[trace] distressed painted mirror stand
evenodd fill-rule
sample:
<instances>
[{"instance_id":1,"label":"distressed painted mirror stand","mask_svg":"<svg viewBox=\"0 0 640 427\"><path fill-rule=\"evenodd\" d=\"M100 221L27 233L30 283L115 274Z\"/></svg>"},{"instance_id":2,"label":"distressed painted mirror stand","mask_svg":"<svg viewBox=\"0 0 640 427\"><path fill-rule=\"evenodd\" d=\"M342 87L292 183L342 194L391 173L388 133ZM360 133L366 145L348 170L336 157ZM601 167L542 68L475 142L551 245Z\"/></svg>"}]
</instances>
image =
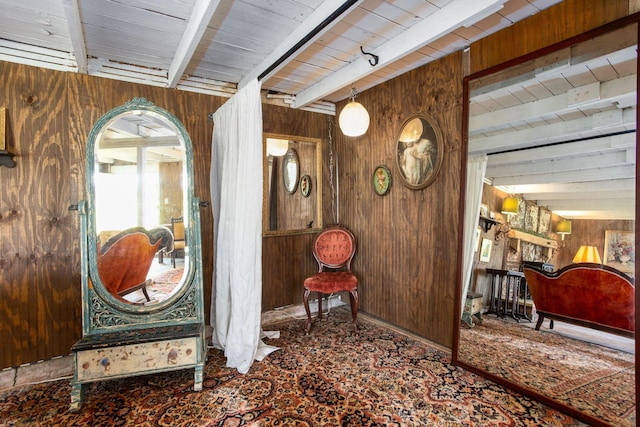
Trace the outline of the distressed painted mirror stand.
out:
<instances>
[{"instance_id":1,"label":"distressed painted mirror stand","mask_svg":"<svg viewBox=\"0 0 640 427\"><path fill-rule=\"evenodd\" d=\"M83 337L71 348L76 362L72 384L70 411L80 410L85 387L88 383L111 379L183 369L194 369L194 390L202 391L203 371L206 359L206 348L202 286L201 234L199 210L200 203L193 195L193 156L190 138L181 122L169 112L156 106L142 98L136 98L126 104L110 111L99 120L90 132L87 149L87 200L80 201L82 304ZM95 158L100 136L109 124L127 113L136 114L147 114L160 119L177 132L185 151L183 174L186 180L183 210L188 251L185 255L185 268L181 283L167 299L148 305L132 304L109 293L98 274L97 259L98 240L96 231L95 190L94 175L96 171Z\"/></svg>"}]
</instances>

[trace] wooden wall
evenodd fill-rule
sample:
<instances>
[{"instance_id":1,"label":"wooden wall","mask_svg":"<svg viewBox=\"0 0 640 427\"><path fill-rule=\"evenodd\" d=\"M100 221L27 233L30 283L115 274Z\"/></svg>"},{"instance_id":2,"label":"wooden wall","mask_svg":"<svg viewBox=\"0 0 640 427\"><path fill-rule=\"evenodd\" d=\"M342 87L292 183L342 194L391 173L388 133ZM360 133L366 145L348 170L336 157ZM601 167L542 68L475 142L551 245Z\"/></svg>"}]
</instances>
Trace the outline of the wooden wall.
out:
<instances>
[{"instance_id":1,"label":"wooden wall","mask_svg":"<svg viewBox=\"0 0 640 427\"><path fill-rule=\"evenodd\" d=\"M72 345L81 335L79 222L78 212L67 209L85 197L85 146L90 129L102 114L135 97L144 97L174 114L183 122L193 142L194 155L195 195L203 201L210 200L209 175L213 124L206 117L227 99L211 96L36 68L0 61L0 101L7 110L7 149L16 154L17 165L14 169L0 168L0 333L5 343L0 348L0 369L68 354ZM266 277L280 276L275 280L284 286L271 286L267 279L264 294L267 308L302 301L293 288L301 286L298 271L315 271L308 234L274 239L285 244L271 251L267 240L267 254L273 254L275 262L266 261ZM318 113L296 112L288 108L265 105L265 118L275 122L266 127L272 132L319 137L326 136L326 116ZM213 271L213 219L210 207L201 209L206 313L208 318L211 295L211 279ZM270 270L274 263L283 268Z\"/></svg>"},{"instance_id":2,"label":"wooden wall","mask_svg":"<svg viewBox=\"0 0 640 427\"><path fill-rule=\"evenodd\" d=\"M361 310L443 345L450 346L453 332L453 313L459 236L458 229L460 185L462 94L462 53L458 52L361 93L358 99L367 109L372 119L368 132L362 137L348 138L337 131L340 199L340 222L352 230L360 243L352 266L359 277ZM411 116L420 112L430 115L441 128L444 142L443 163L438 176L430 186L421 190L412 190L402 184L396 164L396 144L401 125ZM373 189L373 171L380 164L386 165L392 173L392 185L388 194L379 197Z\"/></svg>"},{"instance_id":3,"label":"wooden wall","mask_svg":"<svg viewBox=\"0 0 640 427\"><path fill-rule=\"evenodd\" d=\"M192 139L195 153L195 196L209 201L209 176L212 124L206 118L226 100L216 97L0 62L0 104L7 108L7 149L17 154L15 169L0 168L0 337L0 368L68 354L71 346L80 335L80 267L78 213L67 208L84 198L85 177L84 154L86 139L93 124L102 114L136 96L144 97L175 114L183 122ZM336 129L334 135L339 166L339 221L354 230L360 244L353 267L361 279L361 310L449 347L453 337L457 256L460 237L458 229L460 186L462 98L463 59L459 52L362 93L358 100L368 108L372 121L366 136L347 139ZM472 45L470 71L475 72L628 14L628 0L565 0L560 4ZM410 116L421 111L432 115L443 130L445 145L444 162L438 178L426 189L415 191L402 186L397 176L394 153L399 125ZM263 238L263 310L302 302L301 282L316 266L310 251L312 233ZM264 132L322 138L324 169L323 214L325 226L334 223L331 206L328 146L329 118L324 115L264 105ZM210 209L202 209L202 224L206 314L211 296L213 218ZM381 163L389 166L395 179L389 194L377 197L371 183L373 169Z\"/></svg>"},{"instance_id":4,"label":"wooden wall","mask_svg":"<svg viewBox=\"0 0 640 427\"><path fill-rule=\"evenodd\" d=\"M267 236L263 238L263 291L262 306L263 310L268 310L289 305L302 303L304 279L317 270L317 265L312 255L311 246L314 234L305 233L289 235ZM328 183L329 157L328 145L329 123L334 117L316 113L312 113L267 105L263 105L264 132L321 139L323 166L323 218L325 226L331 224L331 195ZM292 196L301 197L299 190Z\"/></svg>"},{"instance_id":5,"label":"wooden wall","mask_svg":"<svg viewBox=\"0 0 640 427\"><path fill-rule=\"evenodd\" d=\"M458 52L363 92L358 99L369 111L371 122L368 132L360 138L346 138L338 131L336 136L340 166L340 222L353 229L360 243L353 267L360 276L361 310L447 347L452 345L453 329L459 323L454 317L456 303L455 299L457 258L460 237L458 228L460 191L460 161L467 156L461 151L462 103L462 73L475 73L625 16L629 13L629 1L566 0L561 3L493 35L471 44L469 70L463 70L463 55ZM445 141L445 158L439 175L432 185L423 190L413 191L403 186L399 179L394 157L395 143L401 122L417 112L425 112L433 116L442 129ZM389 194L382 197L376 195L372 189L371 176L377 164L385 164L391 169L394 182ZM338 113L347 101L343 102L336 106Z\"/></svg>"}]
</instances>

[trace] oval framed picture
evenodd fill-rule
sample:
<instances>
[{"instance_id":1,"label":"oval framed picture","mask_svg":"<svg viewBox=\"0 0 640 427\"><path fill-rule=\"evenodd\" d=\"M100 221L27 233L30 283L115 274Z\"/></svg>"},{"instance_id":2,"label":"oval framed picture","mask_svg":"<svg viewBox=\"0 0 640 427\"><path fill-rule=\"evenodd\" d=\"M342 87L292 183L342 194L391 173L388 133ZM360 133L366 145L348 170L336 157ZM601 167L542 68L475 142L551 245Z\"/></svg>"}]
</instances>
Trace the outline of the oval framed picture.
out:
<instances>
[{"instance_id":1,"label":"oval framed picture","mask_svg":"<svg viewBox=\"0 0 640 427\"><path fill-rule=\"evenodd\" d=\"M311 191L312 183L310 175L306 174L305 175L301 177L299 187L300 185L300 189L301 193L305 198L310 196Z\"/></svg>"},{"instance_id":2,"label":"oval framed picture","mask_svg":"<svg viewBox=\"0 0 640 427\"><path fill-rule=\"evenodd\" d=\"M420 112L408 118L401 126L396 141L396 162L399 175L404 185L415 190L426 188L434 181L440 170L443 158L443 138L441 130L433 118Z\"/></svg>"},{"instance_id":3,"label":"oval framed picture","mask_svg":"<svg viewBox=\"0 0 640 427\"><path fill-rule=\"evenodd\" d=\"M380 165L375 168L372 179L375 192L379 195L384 195L388 193L392 182L391 173L388 168L384 165Z\"/></svg>"}]
</instances>

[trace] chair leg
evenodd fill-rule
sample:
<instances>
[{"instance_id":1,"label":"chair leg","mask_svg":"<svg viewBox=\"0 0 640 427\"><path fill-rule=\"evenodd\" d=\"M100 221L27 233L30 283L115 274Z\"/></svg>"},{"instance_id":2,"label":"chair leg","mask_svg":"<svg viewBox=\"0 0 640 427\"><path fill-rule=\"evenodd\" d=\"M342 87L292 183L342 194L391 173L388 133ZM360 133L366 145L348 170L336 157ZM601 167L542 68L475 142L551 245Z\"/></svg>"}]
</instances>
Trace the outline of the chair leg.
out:
<instances>
[{"instance_id":1,"label":"chair leg","mask_svg":"<svg viewBox=\"0 0 640 427\"><path fill-rule=\"evenodd\" d=\"M357 289L354 289L350 291L350 301L352 316L354 327L354 329L356 334L358 333L357 320L358 308L359 302L359 298Z\"/></svg>"},{"instance_id":2,"label":"chair leg","mask_svg":"<svg viewBox=\"0 0 640 427\"><path fill-rule=\"evenodd\" d=\"M323 294L322 294L318 292L317 294L318 296L318 319L322 319L322 300Z\"/></svg>"},{"instance_id":3,"label":"chair leg","mask_svg":"<svg viewBox=\"0 0 640 427\"><path fill-rule=\"evenodd\" d=\"M306 330L305 334L309 334L309 333L311 326L311 315L309 305L309 298L310 290L305 288L305 290L303 298L305 310L307 315Z\"/></svg>"}]
</instances>

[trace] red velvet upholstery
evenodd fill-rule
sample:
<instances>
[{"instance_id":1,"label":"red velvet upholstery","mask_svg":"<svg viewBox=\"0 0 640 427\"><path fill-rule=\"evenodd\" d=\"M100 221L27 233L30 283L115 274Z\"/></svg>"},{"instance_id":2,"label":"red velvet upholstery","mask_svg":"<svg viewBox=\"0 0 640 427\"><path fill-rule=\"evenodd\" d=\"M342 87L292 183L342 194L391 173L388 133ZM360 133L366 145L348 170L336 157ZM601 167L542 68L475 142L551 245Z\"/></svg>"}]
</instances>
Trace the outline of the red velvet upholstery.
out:
<instances>
[{"instance_id":1,"label":"red velvet upholstery","mask_svg":"<svg viewBox=\"0 0 640 427\"><path fill-rule=\"evenodd\" d=\"M351 262L356 250L356 241L352 233L344 227L338 225L325 229L317 234L313 242L313 254L319 266L318 273L304 280L304 302L307 318L306 333L309 333L311 326L311 316L308 299L311 292L318 292L318 318L322 318L322 295L345 291L349 292L353 323L357 334L358 290L358 279L351 271Z\"/></svg>"},{"instance_id":2,"label":"red velvet upholstery","mask_svg":"<svg viewBox=\"0 0 640 427\"><path fill-rule=\"evenodd\" d=\"M570 265L552 273L542 271L526 266L522 268L539 317L536 329L538 330L545 317L560 320L627 336L635 334L635 317L634 280L622 272L602 264L581 263Z\"/></svg>"},{"instance_id":3,"label":"red velvet upholstery","mask_svg":"<svg viewBox=\"0 0 640 427\"><path fill-rule=\"evenodd\" d=\"M98 271L101 281L110 293L115 296L123 296L141 288L148 302L150 299L146 290L146 279L156 252L165 247L172 248L172 234L167 228L158 228L148 231L140 226L123 231L112 237L102 246L98 242L98 254L97 261Z\"/></svg>"}]
</instances>

